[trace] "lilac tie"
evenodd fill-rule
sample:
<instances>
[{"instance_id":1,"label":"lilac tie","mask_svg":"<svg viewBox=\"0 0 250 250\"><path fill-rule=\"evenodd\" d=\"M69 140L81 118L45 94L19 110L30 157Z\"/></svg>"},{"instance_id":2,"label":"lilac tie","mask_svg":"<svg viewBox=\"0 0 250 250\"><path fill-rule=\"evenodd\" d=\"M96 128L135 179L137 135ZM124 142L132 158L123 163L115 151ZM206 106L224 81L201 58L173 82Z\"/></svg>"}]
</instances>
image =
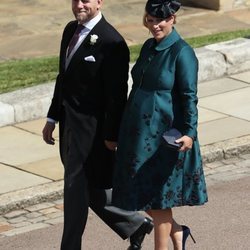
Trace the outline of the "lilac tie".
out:
<instances>
[{"instance_id":1,"label":"lilac tie","mask_svg":"<svg viewBox=\"0 0 250 250\"><path fill-rule=\"evenodd\" d=\"M81 31L85 28L83 25L79 24L78 25L74 34L69 44L68 48L67 57L68 57L77 43L80 36Z\"/></svg>"}]
</instances>

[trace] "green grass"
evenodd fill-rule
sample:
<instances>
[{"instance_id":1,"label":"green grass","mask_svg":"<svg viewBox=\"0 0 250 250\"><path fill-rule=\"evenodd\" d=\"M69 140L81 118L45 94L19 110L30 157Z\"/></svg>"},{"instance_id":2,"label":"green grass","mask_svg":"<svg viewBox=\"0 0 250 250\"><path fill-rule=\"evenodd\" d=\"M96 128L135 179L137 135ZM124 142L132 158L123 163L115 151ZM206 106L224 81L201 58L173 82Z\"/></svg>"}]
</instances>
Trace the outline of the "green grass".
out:
<instances>
[{"instance_id":1,"label":"green grass","mask_svg":"<svg viewBox=\"0 0 250 250\"><path fill-rule=\"evenodd\" d=\"M28 87L55 80L58 70L58 57L49 57L47 58L39 58L23 60L15 60L7 61L0 63L0 94L3 93L8 92L19 89L24 87ZM241 37L250 37L250 29L242 30L230 32L226 32L217 34L203 36L184 39L193 47L196 48L201 47L206 45L220 42L235 39ZM137 45L133 46L130 46L130 52L131 62L134 62L137 58L140 51L142 45Z\"/></svg>"},{"instance_id":2,"label":"green grass","mask_svg":"<svg viewBox=\"0 0 250 250\"><path fill-rule=\"evenodd\" d=\"M197 37L189 38L185 39L192 47L196 48L201 47L207 45L230 40L242 37L250 38L250 29L245 29L247 30L240 30L232 32L225 32L213 35L209 35Z\"/></svg>"},{"instance_id":3,"label":"green grass","mask_svg":"<svg viewBox=\"0 0 250 250\"><path fill-rule=\"evenodd\" d=\"M186 38L185 41L186 41L194 48L196 48L215 43L226 41L242 37L246 37L250 38L250 29L245 29L247 30L241 30L229 32L225 32L217 34L202 36L190 38ZM142 45L133 45L135 46L130 46L130 55L132 63L134 61L135 61L138 56L139 51Z\"/></svg>"},{"instance_id":4,"label":"green grass","mask_svg":"<svg viewBox=\"0 0 250 250\"><path fill-rule=\"evenodd\" d=\"M50 57L46 58L41 58L21 60L13 60L0 63L0 93L8 92L19 89L24 87L28 87L47 82L55 79L58 71L58 57Z\"/></svg>"}]
</instances>

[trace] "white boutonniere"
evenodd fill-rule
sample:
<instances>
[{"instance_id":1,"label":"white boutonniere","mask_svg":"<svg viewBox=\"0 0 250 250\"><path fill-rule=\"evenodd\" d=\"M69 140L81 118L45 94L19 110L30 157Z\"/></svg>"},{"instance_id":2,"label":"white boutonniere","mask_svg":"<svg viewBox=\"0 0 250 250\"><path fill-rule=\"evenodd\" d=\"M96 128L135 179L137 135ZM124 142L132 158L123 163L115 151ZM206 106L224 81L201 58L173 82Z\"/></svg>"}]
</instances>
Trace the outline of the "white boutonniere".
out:
<instances>
[{"instance_id":1,"label":"white boutonniere","mask_svg":"<svg viewBox=\"0 0 250 250\"><path fill-rule=\"evenodd\" d=\"M94 45L97 41L98 37L98 35L94 34L92 35L90 35L90 45Z\"/></svg>"}]
</instances>

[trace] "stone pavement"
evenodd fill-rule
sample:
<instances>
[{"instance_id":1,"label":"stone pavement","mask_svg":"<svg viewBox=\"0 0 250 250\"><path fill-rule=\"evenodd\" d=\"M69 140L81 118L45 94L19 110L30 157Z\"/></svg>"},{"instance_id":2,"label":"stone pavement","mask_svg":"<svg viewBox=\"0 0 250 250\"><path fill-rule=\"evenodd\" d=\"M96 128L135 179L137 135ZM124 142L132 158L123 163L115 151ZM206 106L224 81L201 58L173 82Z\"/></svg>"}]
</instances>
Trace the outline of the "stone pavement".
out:
<instances>
[{"instance_id":1,"label":"stone pavement","mask_svg":"<svg viewBox=\"0 0 250 250\"><path fill-rule=\"evenodd\" d=\"M0 95L0 170L0 238L33 230L62 222L62 200L63 170L58 155L58 131L56 131L56 146L46 145L42 140L41 133L45 120L44 116L47 111L53 89L54 83L47 83L39 86L7 94ZM199 84L198 88L199 96L199 136L208 184L212 185L222 180L229 181L249 176L250 132L250 62L249 39L238 39L226 43L211 45L196 50L200 63ZM0 60L38 56L53 55L58 53L58 46L62 29L65 23L71 18L68 1L52 1L40 0L35 3L30 1L1 0L0 33ZM250 22L249 9L237 10L230 12L220 12L184 7L178 17L177 28L184 37L208 34L237 29L249 28ZM146 1L136 1L130 0L118 2L112 0L105 2L104 14L120 31L125 37L129 44L140 43L148 37L147 31L141 27L141 9ZM14 28L9 32L10 27ZM10 19L12 15L16 17Z\"/></svg>"},{"instance_id":2,"label":"stone pavement","mask_svg":"<svg viewBox=\"0 0 250 250\"><path fill-rule=\"evenodd\" d=\"M44 228L61 223L63 218L62 207L63 170L58 155L58 131L56 131L56 146L48 146L43 142L41 132L46 119L42 119L34 120L2 127L0 129L0 196L0 238L10 236L17 235L35 230ZM250 96L250 71L210 81L206 81L199 84L199 135L204 163L204 168L208 186L212 186L222 182L226 182L244 178L250 176ZM90 217L95 215L90 211Z\"/></svg>"},{"instance_id":3,"label":"stone pavement","mask_svg":"<svg viewBox=\"0 0 250 250\"><path fill-rule=\"evenodd\" d=\"M55 134L56 142L55 146L48 145L43 142L41 132L45 122L45 118L19 123L15 123L7 126L0 127L0 168L1 172L0 191L0 212L3 212L14 209L20 206L34 204L41 201L61 197L62 193L62 187L63 169L59 160L58 147L58 130ZM250 153L250 70L245 72L225 77L210 81L206 81L198 84L199 107L199 127L198 129L204 163L225 159L243 154ZM32 103L33 108L29 106L30 114L34 111L38 113L41 112L41 106ZM13 93L0 95L0 100L4 101L6 96L13 95ZM34 94L34 100L40 101L38 96L33 93L28 92L30 96ZM20 111L20 107L26 106L22 102L16 112ZM51 88L50 92L52 93L53 84L46 84ZM14 97L18 95L15 91ZM46 98L50 99L48 95ZM41 90L40 86L37 87Z\"/></svg>"},{"instance_id":4,"label":"stone pavement","mask_svg":"<svg viewBox=\"0 0 250 250\"><path fill-rule=\"evenodd\" d=\"M71 4L69 0L52 1L44 0L28 1L30 0L1 0L0 7L0 61L13 58L17 59L21 58L57 55L59 51L59 45L62 31L67 22L73 18L71 11ZM229 31L249 28L250 24L250 17L249 8L235 10L226 12L195 8L184 6L177 12L177 22L176 27L183 37L191 37L205 35L214 34L224 31ZM107 20L111 22L120 32L125 38L129 45L141 43L150 36L147 29L142 26L142 17L144 12L145 0L104 0L103 12Z\"/></svg>"},{"instance_id":5,"label":"stone pavement","mask_svg":"<svg viewBox=\"0 0 250 250\"><path fill-rule=\"evenodd\" d=\"M244 221L250 216L248 207L250 199L249 192L244 192L244 189L248 190L250 177L250 153L239 157L205 164L204 168L209 192L209 203L203 207L185 208L178 208L174 209L177 220L189 225L194 228L193 234L197 241L195 246L189 238L187 245L188 249L221 250L227 249L232 250L247 249L249 243L247 225ZM0 249L7 250L17 249L28 250L38 249L45 250L58 249L61 235L63 218L63 210L62 200L55 200L57 201L46 202L26 207L4 214L0 216ZM83 244L88 249L99 249L103 250L116 249L125 249L129 242L124 242L118 237L102 222L90 211L86 230L84 235ZM146 237L143 249L148 250L153 249L153 234ZM14 237L11 241L4 239L7 237ZM36 230L41 233L31 233ZM98 241L94 240L98 234ZM234 183L226 188L229 183ZM39 234L38 238L33 235ZM224 239L223 243L220 239Z\"/></svg>"}]
</instances>

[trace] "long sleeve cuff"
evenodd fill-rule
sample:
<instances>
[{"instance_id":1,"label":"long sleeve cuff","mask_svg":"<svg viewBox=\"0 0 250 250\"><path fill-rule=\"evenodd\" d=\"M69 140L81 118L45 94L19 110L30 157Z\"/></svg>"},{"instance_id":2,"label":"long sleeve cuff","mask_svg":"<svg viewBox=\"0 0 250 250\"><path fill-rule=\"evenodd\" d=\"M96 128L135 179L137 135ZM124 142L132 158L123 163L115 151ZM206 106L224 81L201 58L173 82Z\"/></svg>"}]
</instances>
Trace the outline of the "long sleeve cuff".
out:
<instances>
[{"instance_id":1,"label":"long sleeve cuff","mask_svg":"<svg viewBox=\"0 0 250 250\"><path fill-rule=\"evenodd\" d=\"M59 122L51 118L47 117L47 122L52 123L56 123Z\"/></svg>"}]
</instances>

